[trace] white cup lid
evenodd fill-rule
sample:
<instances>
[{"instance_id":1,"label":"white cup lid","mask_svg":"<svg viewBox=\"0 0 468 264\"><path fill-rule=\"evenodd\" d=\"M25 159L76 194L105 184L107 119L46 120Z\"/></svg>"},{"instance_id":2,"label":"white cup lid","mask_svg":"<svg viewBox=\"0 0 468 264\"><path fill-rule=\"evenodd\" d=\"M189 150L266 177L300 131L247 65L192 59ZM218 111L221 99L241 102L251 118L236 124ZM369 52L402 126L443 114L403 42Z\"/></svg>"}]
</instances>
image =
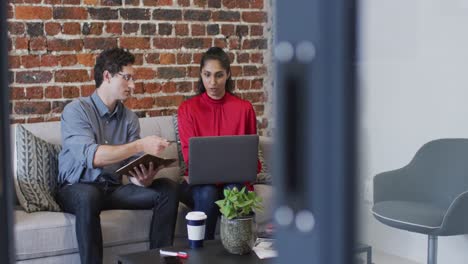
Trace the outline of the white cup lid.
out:
<instances>
[{"instance_id":1,"label":"white cup lid","mask_svg":"<svg viewBox=\"0 0 468 264\"><path fill-rule=\"evenodd\" d=\"M207 216L204 212L200 211L191 211L193 212L189 212L186 216L186 220L204 220L208 217Z\"/></svg>"}]
</instances>

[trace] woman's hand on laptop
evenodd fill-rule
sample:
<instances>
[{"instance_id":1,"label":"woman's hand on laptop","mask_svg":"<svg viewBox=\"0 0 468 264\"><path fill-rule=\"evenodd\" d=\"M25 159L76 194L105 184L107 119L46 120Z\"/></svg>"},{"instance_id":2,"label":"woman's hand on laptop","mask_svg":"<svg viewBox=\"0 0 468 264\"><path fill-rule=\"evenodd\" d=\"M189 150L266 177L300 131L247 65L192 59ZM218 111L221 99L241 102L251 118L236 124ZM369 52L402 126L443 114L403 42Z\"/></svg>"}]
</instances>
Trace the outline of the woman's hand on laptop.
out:
<instances>
[{"instance_id":1,"label":"woman's hand on laptop","mask_svg":"<svg viewBox=\"0 0 468 264\"><path fill-rule=\"evenodd\" d=\"M159 136L148 136L143 138L139 140L140 142L141 150L146 153L151 155L156 156L166 149L169 145L169 141L163 138L157 137Z\"/></svg>"},{"instance_id":2,"label":"woman's hand on laptop","mask_svg":"<svg viewBox=\"0 0 468 264\"><path fill-rule=\"evenodd\" d=\"M154 177L162 167L154 168L154 166L153 162L150 162L148 170L143 164L140 164L139 168L134 166L133 171L129 171L129 173L132 177L129 178L131 182L137 185L147 187L153 182Z\"/></svg>"}]
</instances>

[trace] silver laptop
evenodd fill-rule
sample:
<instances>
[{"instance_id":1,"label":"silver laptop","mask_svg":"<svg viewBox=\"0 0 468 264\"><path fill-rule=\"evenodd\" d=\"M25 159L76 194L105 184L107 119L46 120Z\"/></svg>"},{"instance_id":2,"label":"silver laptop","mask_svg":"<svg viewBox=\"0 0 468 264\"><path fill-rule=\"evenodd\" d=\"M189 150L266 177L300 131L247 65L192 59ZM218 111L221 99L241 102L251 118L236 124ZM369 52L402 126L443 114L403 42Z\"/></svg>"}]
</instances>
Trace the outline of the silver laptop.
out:
<instances>
[{"instance_id":1,"label":"silver laptop","mask_svg":"<svg viewBox=\"0 0 468 264\"><path fill-rule=\"evenodd\" d=\"M258 135L243 135L241 136L227 136L195 137L189 139L189 177L191 185L204 184L227 183L238 183L251 182L255 181L257 173L257 168L258 146L259 139Z\"/></svg>"}]
</instances>

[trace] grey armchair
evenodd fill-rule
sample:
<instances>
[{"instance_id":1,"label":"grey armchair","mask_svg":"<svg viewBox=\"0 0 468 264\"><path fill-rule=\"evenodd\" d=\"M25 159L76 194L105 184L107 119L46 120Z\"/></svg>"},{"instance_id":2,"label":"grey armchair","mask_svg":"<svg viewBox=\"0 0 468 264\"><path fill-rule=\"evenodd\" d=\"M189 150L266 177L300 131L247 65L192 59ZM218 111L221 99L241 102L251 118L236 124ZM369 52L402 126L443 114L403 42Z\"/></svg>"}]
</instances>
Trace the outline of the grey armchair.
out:
<instances>
[{"instance_id":1,"label":"grey armchair","mask_svg":"<svg viewBox=\"0 0 468 264\"><path fill-rule=\"evenodd\" d=\"M377 220L389 226L396 228L428 235L428 264L437 264L437 240L438 236L462 235L468 233L468 139L439 139L427 143L420 148L409 164L399 169L378 174L374 178L374 204L371 212Z\"/></svg>"}]
</instances>

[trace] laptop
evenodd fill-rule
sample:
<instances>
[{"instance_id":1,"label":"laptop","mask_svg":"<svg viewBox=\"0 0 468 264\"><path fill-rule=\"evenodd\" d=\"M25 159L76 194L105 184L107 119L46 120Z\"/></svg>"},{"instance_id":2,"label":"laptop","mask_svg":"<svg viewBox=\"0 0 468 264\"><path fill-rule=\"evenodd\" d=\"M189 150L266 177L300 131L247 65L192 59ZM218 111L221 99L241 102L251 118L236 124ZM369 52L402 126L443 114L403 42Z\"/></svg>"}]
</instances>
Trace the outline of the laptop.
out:
<instances>
[{"instance_id":1,"label":"laptop","mask_svg":"<svg viewBox=\"0 0 468 264\"><path fill-rule=\"evenodd\" d=\"M259 139L258 135L243 135L239 136L224 136L194 137L189 139L189 176L191 185L223 183L238 183L251 182L255 181L257 174L258 145Z\"/></svg>"}]
</instances>

